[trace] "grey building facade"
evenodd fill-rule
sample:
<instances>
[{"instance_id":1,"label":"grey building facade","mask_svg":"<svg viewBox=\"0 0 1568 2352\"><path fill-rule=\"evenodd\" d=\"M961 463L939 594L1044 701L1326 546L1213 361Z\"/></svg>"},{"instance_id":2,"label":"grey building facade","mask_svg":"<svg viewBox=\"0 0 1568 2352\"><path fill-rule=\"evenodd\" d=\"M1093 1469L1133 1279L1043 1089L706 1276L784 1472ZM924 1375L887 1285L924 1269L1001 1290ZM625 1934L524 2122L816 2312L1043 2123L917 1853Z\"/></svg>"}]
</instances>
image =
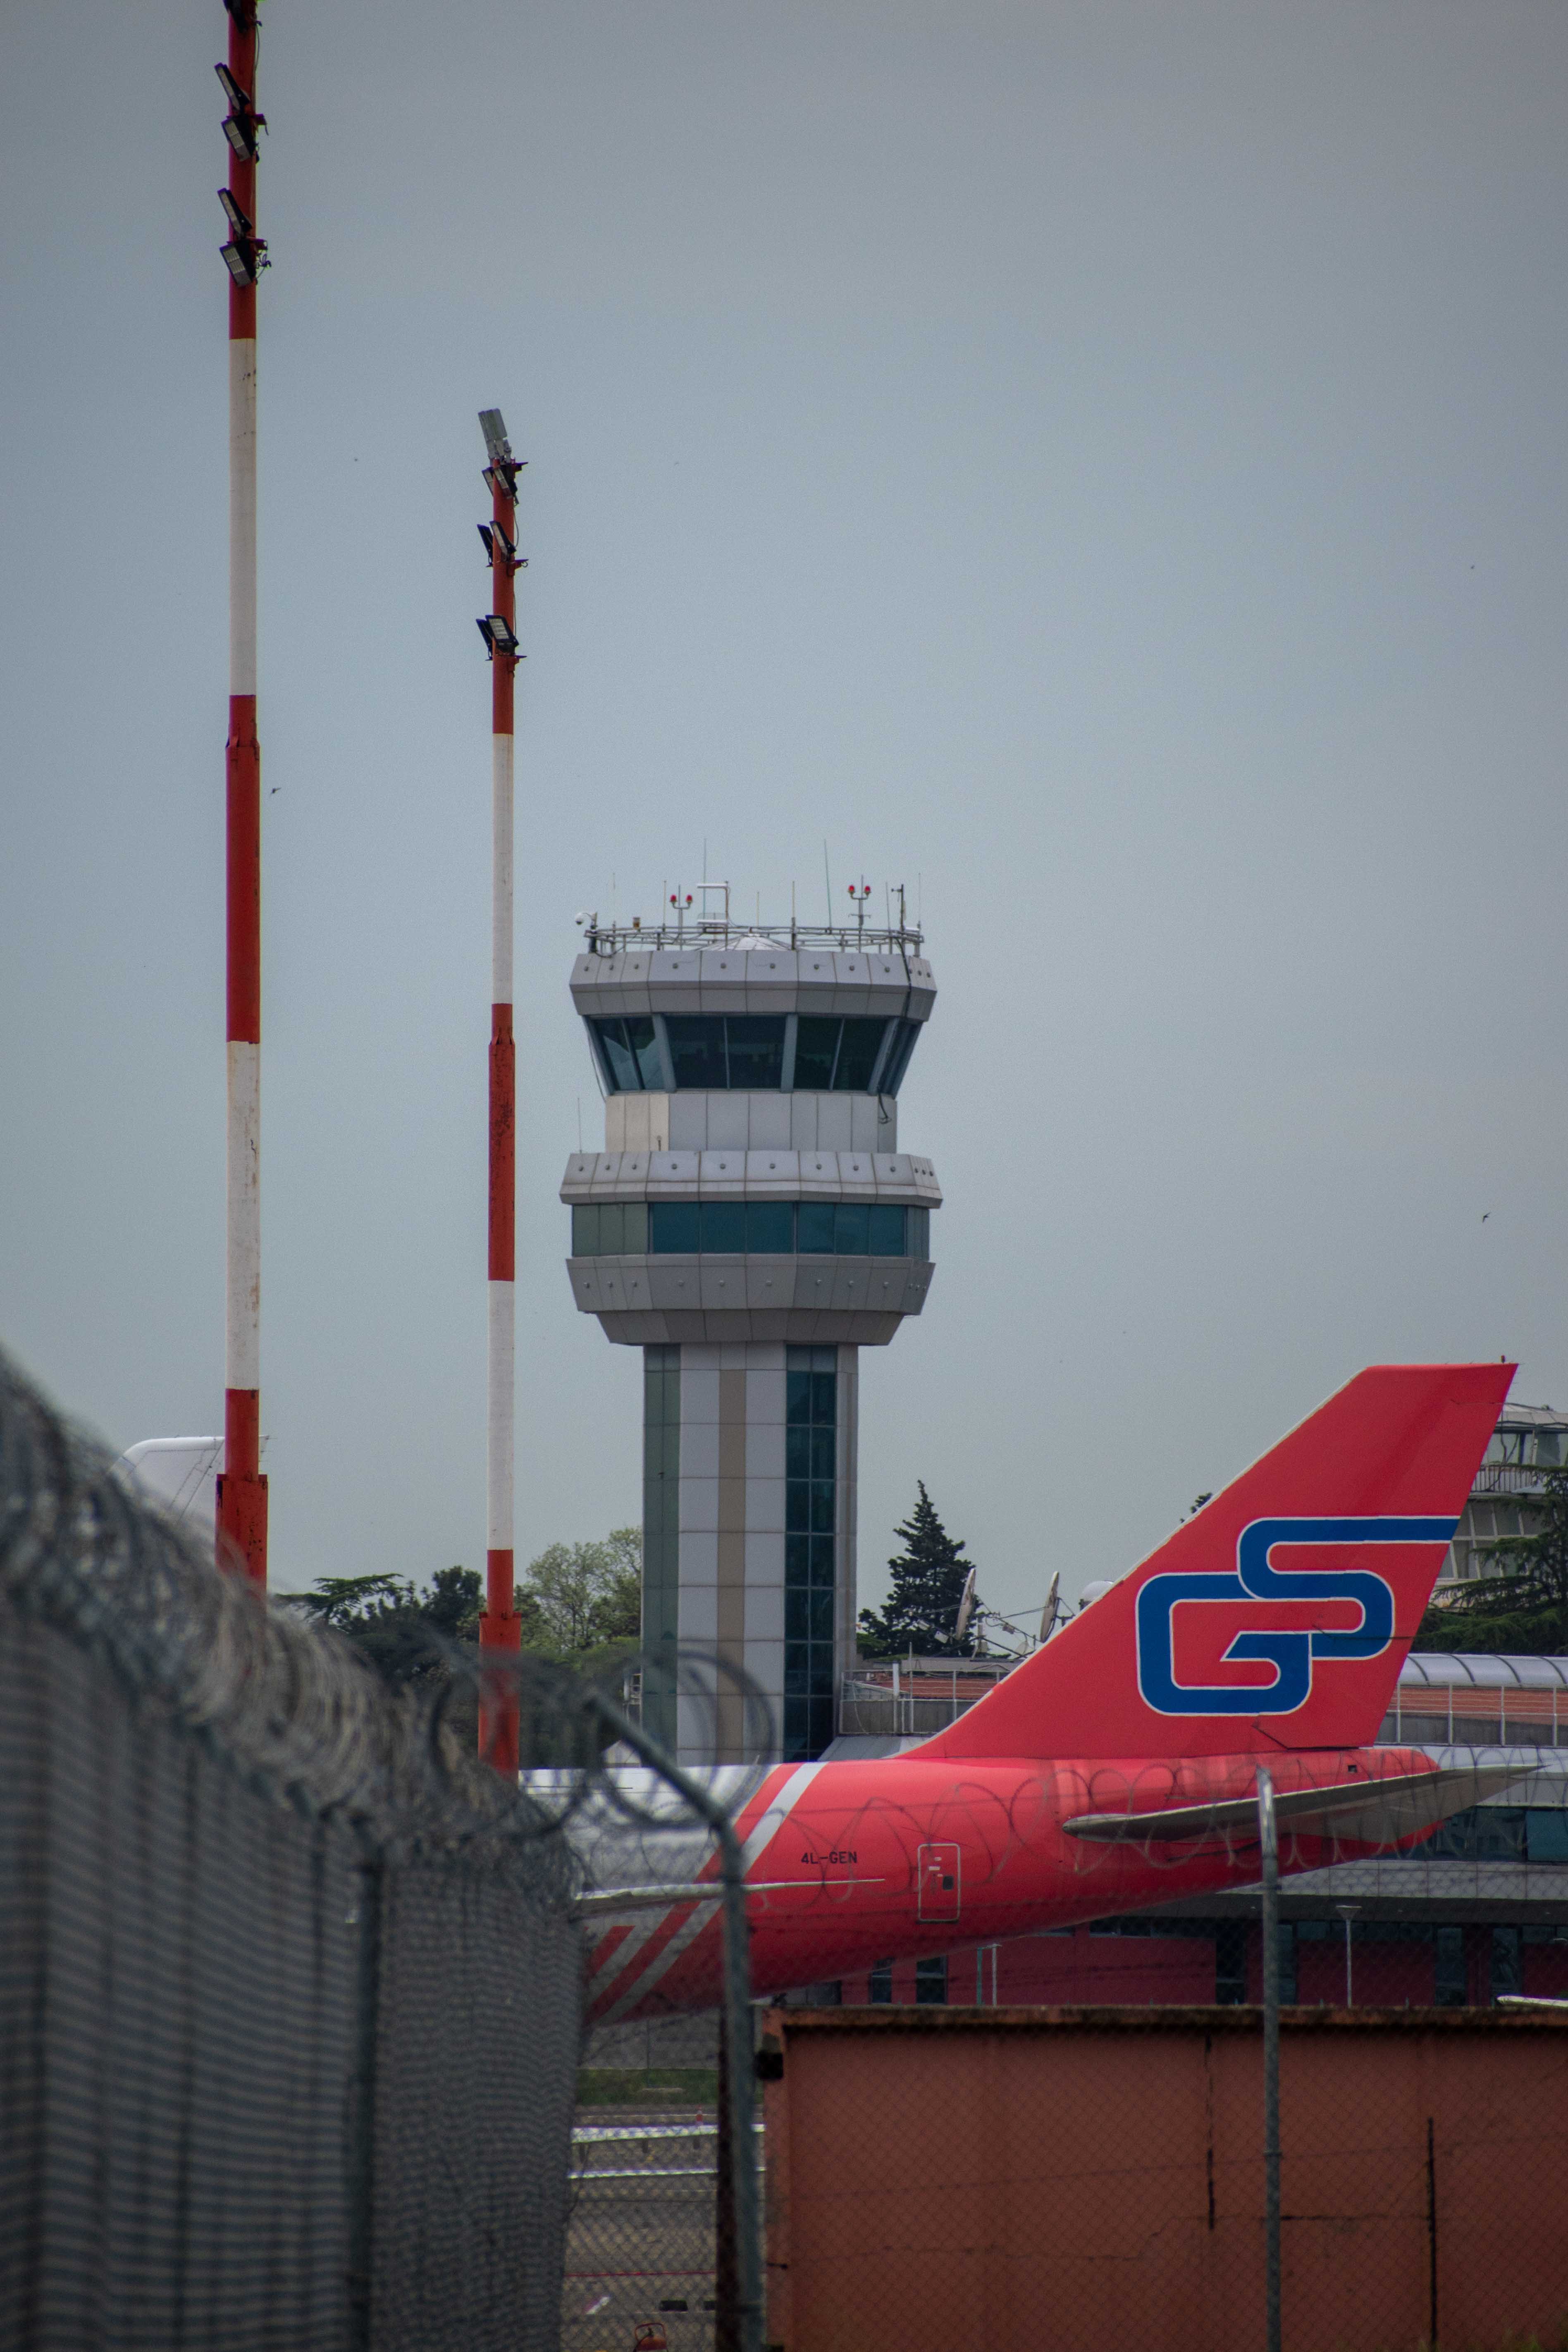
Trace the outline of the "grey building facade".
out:
<instances>
[{"instance_id":1,"label":"grey building facade","mask_svg":"<svg viewBox=\"0 0 1568 2352\"><path fill-rule=\"evenodd\" d=\"M1540 1523L1539 1503L1547 1475L1568 1465L1568 1415L1551 1408L1510 1402L1505 1404L1478 1474L1439 1579L1438 1593L1458 1582L1498 1572L1500 1564L1489 1552L1499 1542L1532 1534Z\"/></svg>"},{"instance_id":2,"label":"grey building facade","mask_svg":"<svg viewBox=\"0 0 1568 2352\"><path fill-rule=\"evenodd\" d=\"M716 922L690 930L590 929L570 982L605 1098L605 1150L572 1157L560 1192L573 1214L568 1276L578 1311L595 1315L609 1339L644 1351L644 1719L687 1761L712 1756L715 1732L707 1710L678 1698L671 1662L678 1649L707 1653L742 1671L769 1698L785 1759L815 1758L833 1740L837 1689L855 1659L857 1466L860 1349L889 1344L905 1318L921 1312L931 1282L931 1218L942 1197L930 1160L900 1150L899 1092L936 993L918 931L767 932ZM718 1760L738 1760L743 1734L739 1709L720 1702Z\"/></svg>"}]
</instances>

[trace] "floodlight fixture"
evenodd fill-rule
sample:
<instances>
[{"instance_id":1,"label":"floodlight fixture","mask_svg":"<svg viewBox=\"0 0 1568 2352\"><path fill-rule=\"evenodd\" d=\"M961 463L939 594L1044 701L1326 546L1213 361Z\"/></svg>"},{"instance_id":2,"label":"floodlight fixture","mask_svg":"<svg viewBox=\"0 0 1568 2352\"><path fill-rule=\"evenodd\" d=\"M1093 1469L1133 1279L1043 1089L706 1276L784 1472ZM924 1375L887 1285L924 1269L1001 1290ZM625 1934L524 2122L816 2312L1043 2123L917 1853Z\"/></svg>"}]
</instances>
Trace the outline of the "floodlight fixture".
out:
<instances>
[{"instance_id":1,"label":"floodlight fixture","mask_svg":"<svg viewBox=\"0 0 1568 2352\"><path fill-rule=\"evenodd\" d=\"M255 237L234 239L220 248L221 255L236 285L243 288L256 286L261 270L270 265L264 241Z\"/></svg>"},{"instance_id":2,"label":"floodlight fixture","mask_svg":"<svg viewBox=\"0 0 1568 2352\"><path fill-rule=\"evenodd\" d=\"M513 465L514 461L501 413L499 409L488 409L479 413L479 419L485 440L489 457L492 465Z\"/></svg>"},{"instance_id":3,"label":"floodlight fixture","mask_svg":"<svg viewBox=\"0 0 1568 2352\"><path fill-rule=\"evenodd\" d=\"M517 491L516 477L524 462L509 457L497 460L492 466L484 469L482 478L494 493L515 501Z\"/></svg>"},{"instance_id":4,"label":"floodlight fixture","mask_svg":"<svg viewBox=\"0 0 1568 2352\"><path fill-rule=\"evenodd\" d=\"M519 651L518 642L508 622L500 614L493 614L478 618L477 624L492 658L497 652L514 656Z\"/></svg>"},{"instance_id":5,"label":"floodlight fixture","mask_svg":"<svg viewBox=\"0 0 1568 2352\"><path fill-rule=\"evenodd\" d=\"M266 118L256 110L253 100L226 65L219 62L215 68L231 110L222 126L226 138L236 153L251 161L256 160L258 153L258 132L266 128Z\"/></svg>"},{"instance_id":6,"label":"floodlight fixture","mask_svg":"<svg viewBox=\"0 0 1568 2352\"><path fill-rule=\"evenodd\" d=\"M526 568L526 559L518 559L515 544L501 526L480 522L477 527L485 548L487 560L494 564L498 541L502 558L514 568Z\"/></svg>"},{"instance_id":7,"label":"floodlight fixture","mask_svg":"<svg viewBox=\"0 0 1568 2352\"><path fill-rule=\"evenodd\" d=\"M220 187L217 196L231 227L237 237L251 243L256 243L254 226L230 191Z\"/></svg>"}]
</instances>

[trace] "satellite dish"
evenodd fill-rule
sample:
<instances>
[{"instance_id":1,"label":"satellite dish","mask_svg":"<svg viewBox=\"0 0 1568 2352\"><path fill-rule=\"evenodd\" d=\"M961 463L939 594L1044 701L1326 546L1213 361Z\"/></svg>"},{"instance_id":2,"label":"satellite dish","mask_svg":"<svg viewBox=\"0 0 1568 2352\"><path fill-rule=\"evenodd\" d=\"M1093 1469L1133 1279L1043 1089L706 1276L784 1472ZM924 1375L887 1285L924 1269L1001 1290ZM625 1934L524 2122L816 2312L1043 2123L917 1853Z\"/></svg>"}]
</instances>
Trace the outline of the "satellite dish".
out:
<instances>
[{"instance_id":1,"label":"satellite dish","mask_svg":"<svg viewBox=\"0 0 1568 2352\"><path fill-rule=\"evenodd\" d=\"M1086 1584L1080 1596L1080 1608L1086 1608L1111 1589L1114 1580L1099 1580Z\"/></svg>"},{"instance_id":2,"label":"satellite dish","mask_svg":"<svg viewBox=\"0 0 1568 2352\"><path fill-rule=\"evenodd\" d=\"M1053 1572L1049 1582L1040 1626L1039 1641L1041 1647L1050 1639L1058 1622L1060 1606L1060 1570Z\"/></svg>"},{"instance_id":3,"label":"satellite dish","mask_svg":"<svg viewBox=\"0 0 1568 2352\"><path fill-rule=\"evenodd\" d=\"M975 1605L975 1569L972 1566L967 1576L961 1599L954 1631L955 1643L962 1643L966 1635Z\"/></svg>"}]
</instances>

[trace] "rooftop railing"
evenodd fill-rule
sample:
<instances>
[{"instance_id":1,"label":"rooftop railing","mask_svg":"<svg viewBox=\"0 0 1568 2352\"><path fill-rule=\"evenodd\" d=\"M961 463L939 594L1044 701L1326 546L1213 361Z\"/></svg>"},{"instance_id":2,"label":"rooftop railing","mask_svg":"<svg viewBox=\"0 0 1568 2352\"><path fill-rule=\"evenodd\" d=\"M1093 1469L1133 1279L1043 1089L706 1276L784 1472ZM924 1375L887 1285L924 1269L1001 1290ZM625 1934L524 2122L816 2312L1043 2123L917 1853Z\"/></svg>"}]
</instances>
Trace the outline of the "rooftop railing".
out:
<instances>
[{"instance_id":1,"label":"rooftop railing","mask_svg":"<svg viewBox=\"0 0 1568 2352\"><path fill-rule=\"evenodd\" d=\"M595 916L584 922L584 945L585 952L606 957L631 953L709 949L742 949L760 943L792 950L807 950L918 955L922 951L923 934L918 928L862 926L853 919L840 926L816 926L791 921L784 924L753 923L707 918L645 927L639 923L602 925Z\"/></svg>"},{"instance_id":2,"label":"rooftop railing","mask_svg":"<svg viewBox=\"0 0 1568 2352\"><path fill-rule=\"evenodd\" d=\"M1471 1494L1518 1494L1531 1495L1540 1493L1546 1476L1560 1465L1484 1462L1478 1470Z\"/></svg>"}]
</instances>

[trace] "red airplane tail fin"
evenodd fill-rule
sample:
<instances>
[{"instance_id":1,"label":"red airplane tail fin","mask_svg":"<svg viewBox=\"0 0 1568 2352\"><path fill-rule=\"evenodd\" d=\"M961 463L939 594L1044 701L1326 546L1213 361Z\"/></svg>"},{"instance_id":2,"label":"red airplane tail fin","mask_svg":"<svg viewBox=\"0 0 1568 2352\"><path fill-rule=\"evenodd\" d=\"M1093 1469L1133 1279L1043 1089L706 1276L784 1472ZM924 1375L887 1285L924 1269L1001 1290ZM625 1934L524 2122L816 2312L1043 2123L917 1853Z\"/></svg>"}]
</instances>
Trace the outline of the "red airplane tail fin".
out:
<instances>
[{"instance_id":1,"label":"red airplane tail fin","mask_svg":"<svg viewBox=\"0 0 1568 2352\"><path fill-rule=\"evenodd\" d=\"M1361 1746L1374 1740L1516 1368L1506 1364L1374 1367L1363 1371L946 1730L913 1752L928 1758L1186 1756Z\"/></svg>"}]
</instances>

